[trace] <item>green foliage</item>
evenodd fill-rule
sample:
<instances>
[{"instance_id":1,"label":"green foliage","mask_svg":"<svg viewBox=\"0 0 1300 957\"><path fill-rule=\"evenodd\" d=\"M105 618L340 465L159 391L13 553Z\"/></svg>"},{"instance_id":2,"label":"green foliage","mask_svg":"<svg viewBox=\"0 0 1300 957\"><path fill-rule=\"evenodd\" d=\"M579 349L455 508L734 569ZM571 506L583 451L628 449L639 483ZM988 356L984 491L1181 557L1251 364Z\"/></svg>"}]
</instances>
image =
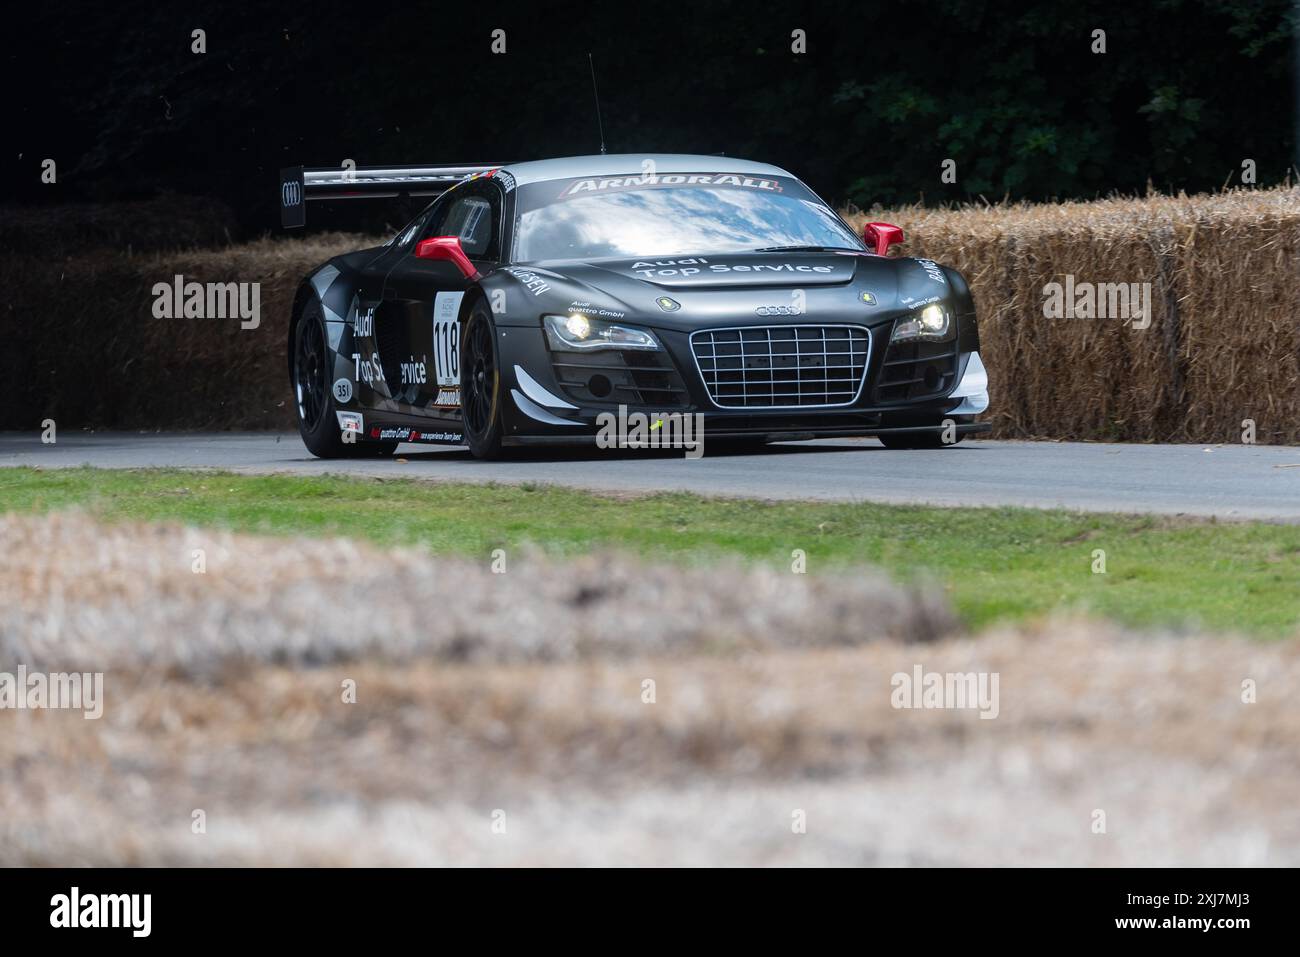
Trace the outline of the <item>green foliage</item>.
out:
<instances>
[{"instance_id":1,"label":"green foliage","mask_svg":"<svg viewBox=\"0 0 1300 957\"><path fill-rule=\"evenodd\" d=\"M849 187L848 198L859 206L925 200L1086 198L1115 191L1139 192L1150 182L1159 189L1197 191L1217 188L1238 171L1244 158L1257 160L1261 186L1283 180L1294 161L1292 34L1298 9L1286 0L1233 4L1180 0L1141 5L1040 3L1014 8L953 0L931 6L922 32L906 34L911 63L901 64L888 43L874 43L871 56L857 58L877 75L861 70L839 81L831 106L852 115L852 129L871 135L869 155ZM937 173L945 157L957 162L957 183L941 185ZM1093 30L1105 30L1106 53L1092 52ZM863 8L864 20L889 15Z\"/></svg>"},{"instance_id":2,"label":"green foliage","mask_svg":"<svg viewBox=\"0 0 1300 957\"><path fill-rule=\"evenodd\" d=\"M1296 161L1294 47L1298 6L1290 0L1188 0L997 3L973 0L865 4L857 0L828 0L796 10L771 3L703 0L677 10L626 4L559 12L441 5L436 15L417 4L369 8L328 0L276 17L248 16L238 5L205 14L208 54L190 53L188 26L152 3L127 0L82 13L73 24L54 6L32 11L34 42L16 44L15 56L60 81L25 91L24 122L47 123L46 130L20 134L16 153L69 156L67 186L91 197L169 188L212 195L234 205L246 223L271 226L277 213L266 188L278 167L293 161L330 165L350 156L363 164L536 158L597 150L586 50L595 55L609 152L721 152L777 162L801 175L830 200L860 205L993 199L1088 198L1109 192L1216 189L1254 158L1261 187L1281 180ZM490 29L506 29L509 53L490 53ZM941 163L950 157L958 164L955 184L940 182ZM806 31L807 52L791 52L793 28ZM1093 53L1094 30L1105 30L1106 52ZM23 189L43 189L33 175Z\"/></svg>"}]
</instances>

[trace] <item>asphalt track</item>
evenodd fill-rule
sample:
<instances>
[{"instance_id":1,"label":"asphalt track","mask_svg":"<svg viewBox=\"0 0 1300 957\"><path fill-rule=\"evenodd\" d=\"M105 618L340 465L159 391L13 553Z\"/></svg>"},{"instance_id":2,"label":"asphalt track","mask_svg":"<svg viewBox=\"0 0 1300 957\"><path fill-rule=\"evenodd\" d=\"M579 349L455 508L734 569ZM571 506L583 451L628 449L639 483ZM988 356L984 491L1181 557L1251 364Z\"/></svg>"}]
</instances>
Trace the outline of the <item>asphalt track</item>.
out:
<instances>
[{"instance_id":1,"label":"asphalt track","mask_svg":"<svg viewBox=\"0 0 1300 957\"><path fill-rule=\"evenodd\" d=\"M162 467L223 469L245 473L337 474L474 482L538 482L616 492L683 490L705 494L763 498L922 503L952 506L1013 505L1104 511L1300 521L1300 447L1231 445L1137 445L1039 442L968 441L947 450L892 452L873 440L832 440L774 445L756 454L712 454L689 460L679 453L610 452L593 449L525 453L521 460L480 463L463 450L403 445L396 459L322 461L309 456L295 433L60 433L56 444L42 444L37 433L0 433L0 466L133 468Z\"/></svg>"}]
</instances>

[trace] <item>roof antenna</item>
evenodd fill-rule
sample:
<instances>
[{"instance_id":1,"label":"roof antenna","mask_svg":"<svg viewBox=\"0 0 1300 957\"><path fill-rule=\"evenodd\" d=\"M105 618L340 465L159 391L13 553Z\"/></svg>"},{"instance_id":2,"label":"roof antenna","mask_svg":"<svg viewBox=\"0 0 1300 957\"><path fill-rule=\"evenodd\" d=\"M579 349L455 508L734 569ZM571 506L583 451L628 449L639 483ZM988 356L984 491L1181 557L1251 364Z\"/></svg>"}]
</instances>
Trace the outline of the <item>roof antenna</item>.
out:
<instances>
[{"instance_id":1,"label":"roof antenna","mask_svg":"<svg viewBox=\"0 0 1300 957\"><path fill-rule=\"evenodd\" d=\"M588 55L592 79L599 133L600 137L600 152L602 156L607 153L605 144L599 102L598 90L596 80L596 76L594 68L594 61L590 52Z\"/></svg>"}]
</instances>

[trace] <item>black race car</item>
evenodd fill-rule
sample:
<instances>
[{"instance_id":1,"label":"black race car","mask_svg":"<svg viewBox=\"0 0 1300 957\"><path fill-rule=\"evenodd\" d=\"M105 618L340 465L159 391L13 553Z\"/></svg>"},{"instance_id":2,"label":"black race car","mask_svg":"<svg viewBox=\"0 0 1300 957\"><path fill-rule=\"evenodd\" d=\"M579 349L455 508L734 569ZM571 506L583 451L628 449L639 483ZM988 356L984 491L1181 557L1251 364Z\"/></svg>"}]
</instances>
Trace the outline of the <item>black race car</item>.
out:
<instances>
[{"instance_id":1,"label":"black race car","mask_svg":"<svg viewBox=\"0 0 1300 957\"><path fill-rule=\"evenodd\" d=\"M390 454L399 442L462 443L483 459L521 445L593 443L637 412L657 424L687 416L698 420L709 440L764 441L873 434L891 448L939 447L989 427L973 419L989 405L972 298L963 276L930 260L887 256L902 231L885 223L868 223L860 240L840 216L792 175L774 166L714 156L598 155L497 166L283 170L280 199L284 224L303 225L307 200L357 197L437 196L387 244L335 257L306 278L296 297L289 329L288 364L301 433L309 451L321 457Z\"/></svg>"}]
</instances>

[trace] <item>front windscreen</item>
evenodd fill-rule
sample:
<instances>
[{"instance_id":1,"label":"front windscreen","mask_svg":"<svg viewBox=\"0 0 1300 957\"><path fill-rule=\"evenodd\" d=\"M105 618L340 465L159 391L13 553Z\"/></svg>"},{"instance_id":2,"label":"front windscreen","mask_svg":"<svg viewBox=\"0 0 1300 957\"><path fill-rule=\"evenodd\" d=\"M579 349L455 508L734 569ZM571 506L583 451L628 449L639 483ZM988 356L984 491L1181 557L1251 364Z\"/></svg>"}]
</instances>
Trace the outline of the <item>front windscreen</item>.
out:
<instances>
[{"instance_id":1,"label":"front windscreen","mask_svg":"<svg viewBox=\"0 0 1300 957\"><path fill-rule=\"evenodd\" d=\"M776 247L814 247L861 250L865 247L839 217L798 181L785 177L769 178L727 173L685 173L650 176L592 177L530 183L519 188L513 259L518 262L576 259L639 258L746 251Z\"/></svg>"}]
</instances>

